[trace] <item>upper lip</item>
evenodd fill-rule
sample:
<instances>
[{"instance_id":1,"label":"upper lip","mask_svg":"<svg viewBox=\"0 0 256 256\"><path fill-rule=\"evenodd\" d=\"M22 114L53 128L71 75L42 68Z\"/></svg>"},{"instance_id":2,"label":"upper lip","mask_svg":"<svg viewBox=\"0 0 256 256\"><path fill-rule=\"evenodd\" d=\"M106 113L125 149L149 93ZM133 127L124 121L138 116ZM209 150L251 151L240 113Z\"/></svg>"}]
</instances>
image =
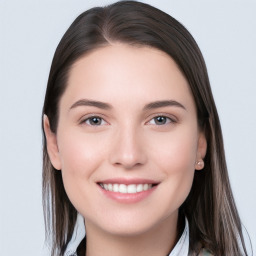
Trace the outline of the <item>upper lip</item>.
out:
<instances>
[{"instance_id":1,"label":"upper lip","mask_svg":"<svg viewBox=\"0 0 256 256\"><path fill-rule=\"evenodd\" d=\"M123 184L127 185L134 184L158 184L159 182L155 180L150 179L136 178L112 178L110 179L106 179L98 181L97 183L108 184Z\"/></svg>"}]
</instances>

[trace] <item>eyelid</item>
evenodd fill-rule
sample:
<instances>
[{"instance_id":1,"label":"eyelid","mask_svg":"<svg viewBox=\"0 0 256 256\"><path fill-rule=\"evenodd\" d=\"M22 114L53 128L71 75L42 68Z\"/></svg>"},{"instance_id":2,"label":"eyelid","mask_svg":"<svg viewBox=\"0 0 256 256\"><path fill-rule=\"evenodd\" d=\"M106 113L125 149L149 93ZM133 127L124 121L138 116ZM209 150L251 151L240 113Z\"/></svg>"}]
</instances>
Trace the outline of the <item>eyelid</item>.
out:
<instances>
[{"instance_id":1,"label":"eyelid","mask_svg":"<svg viewBox=\"0 0 256 256\"><path fill-rule=\"evenodd\" d=\"M155 114L152 116L150 118L146 123L148 123L153 119L157 117L165 117L171 120L170 124L171 123L176 123L178 122L178 118L173 115L172 115L165 113L159 113Z\"/></svg>"},{"instance_id":2,"label":"eyelid","mask_svg":"<svg viewBox=\"0 0 256 256\"><path fill-rule=\"evenodd\" d=\"M163 117L165 117L171 120L171 122L167 124L173 123L177 123L178 122L178 118L173 115L161 112L159 113L154 114L147 118L149 120L145 123L147 124L153 119L160 116ZM83 124L85 124L85 121L91 118L96 117L100 118L107 124L104 124L104 125L109 124L105 119L105 118L103 114L91 113L85 115L78 120L78 123L82 125ZM91 126L93 125L89 125L87 126ZM99 126L103 126L101 125L97 125ZM158 126L160 126L159 124Z\"/></svg>"},{"instance_id":3,"label":"eyelid","mask_svg":"<svg viewBox=\"0 0 256 256\"><path fill-rule=\"evenodd\" d=\"M104 119L106 118L102 117L102 114L90 113L92 114L88 114L84 116L78 120L78 123L82 125L84 124L88 126L91 126L92 128L93 125L89 125L85 123L88 119L95 117L102 119L107 125L109 123ZM96 126L103 126L101 125L94 125Z\"/></svg>"}]
</instances>

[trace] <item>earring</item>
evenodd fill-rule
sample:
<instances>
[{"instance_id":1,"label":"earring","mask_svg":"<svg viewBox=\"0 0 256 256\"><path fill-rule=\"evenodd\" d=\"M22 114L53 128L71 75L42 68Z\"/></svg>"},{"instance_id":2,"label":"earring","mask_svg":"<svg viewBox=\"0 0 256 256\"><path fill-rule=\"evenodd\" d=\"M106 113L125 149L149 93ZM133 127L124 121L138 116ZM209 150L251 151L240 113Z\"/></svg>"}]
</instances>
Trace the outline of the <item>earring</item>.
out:
<instances>
[{"instance_id":1,"label":"earring","mask_svg":"<svg viewBox=\"0 0 256 256\"><path fill-rule=\"evenodd\" d=\"M202 160L198 160L197 162L196 160L196 165L198 170L200 170L204 168L204 161Z\"/></svg>"}]
</instances>

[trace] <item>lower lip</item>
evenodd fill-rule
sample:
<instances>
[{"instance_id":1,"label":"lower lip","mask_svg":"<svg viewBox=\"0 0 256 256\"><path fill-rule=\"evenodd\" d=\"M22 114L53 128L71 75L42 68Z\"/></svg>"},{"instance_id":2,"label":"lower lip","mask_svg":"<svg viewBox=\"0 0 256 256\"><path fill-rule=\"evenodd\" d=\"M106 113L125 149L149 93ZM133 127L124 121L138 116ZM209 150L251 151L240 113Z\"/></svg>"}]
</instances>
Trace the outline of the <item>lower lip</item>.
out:
<instances>
[{"instance_id":1,"label":"lower lip","mask_svg":"<svg viewBox=\"0 0 256 256\"><path fill-rule=\"evenodd\" d=\"M136 193L126 193L114 192L103 189L100 185L99 187L105 196L114 200L121 203L136 203L141 201L145 199L151 195L155 190L157 186L155 186L148 190Z\"/></svg>"}]
</instances>

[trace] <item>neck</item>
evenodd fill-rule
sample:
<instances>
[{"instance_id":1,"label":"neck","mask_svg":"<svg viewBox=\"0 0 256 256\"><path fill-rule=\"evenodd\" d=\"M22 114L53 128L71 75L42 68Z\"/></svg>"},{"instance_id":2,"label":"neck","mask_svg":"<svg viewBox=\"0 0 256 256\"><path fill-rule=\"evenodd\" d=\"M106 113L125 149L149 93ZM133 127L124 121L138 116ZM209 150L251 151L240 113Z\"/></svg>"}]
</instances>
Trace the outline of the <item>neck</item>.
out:
<instances>
[{"instance_id":1,"label":"neck","mask_svg":"<svg viewBox=\"0 0 256 256\"><path fill-rule=\"evenodd\" d=\"M99 255L110 256L126 256L130 255L143 256L166 256L172 250L176 243L178 239L178 228L177 230L178 215L172 216L162 221L162 222L148 230L139 234L134 235L130 235L110 234L103 230L96 227L91 223L87 221L86 224L86 256L95 256Z\"/></svg>"}]
</instances>

